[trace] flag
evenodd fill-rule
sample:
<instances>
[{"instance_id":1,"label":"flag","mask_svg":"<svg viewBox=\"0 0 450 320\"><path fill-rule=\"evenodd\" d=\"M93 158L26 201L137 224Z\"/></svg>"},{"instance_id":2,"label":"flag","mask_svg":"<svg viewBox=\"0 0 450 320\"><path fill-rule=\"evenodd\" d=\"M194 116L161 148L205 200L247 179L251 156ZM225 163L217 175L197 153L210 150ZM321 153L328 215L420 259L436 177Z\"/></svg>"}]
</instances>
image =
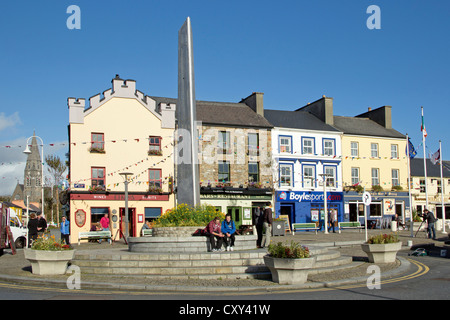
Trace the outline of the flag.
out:
<instances>
[{"instance_id":1,"label":"flag","mask_svg":"<svg viewBox=\"0 0 450 320\"><path fill-rule=\"evenodd\" d=\"M417 152L409 138L408 139L408 143L409 147L406 148L409 148L409 156L411 159L415 157L417 154ZM407 150L405 150L406 152L404 153L407 153Z\"/></svg>"},{"instance_id":2,"label":"flag","mask_svg":"<svg viewBox=\"0 0 450 320\"><path fill-rule=\"evenodd\" d=\"M440 149L438 149L435 153L431 155L430 159L434 166L440 159Z\"/></svg>"},{"instance_id":3,"label":"flag","mask_svg":"<svg viewBox=\"0 0 450 320\"><path fill-rule=\"evenodd\" d=\"M423 135L426 139L427 135L426 129L425 127L423 113L423 108L422 111L422 117L421 130L423 134Z\"/></svg>"}]
</instances>

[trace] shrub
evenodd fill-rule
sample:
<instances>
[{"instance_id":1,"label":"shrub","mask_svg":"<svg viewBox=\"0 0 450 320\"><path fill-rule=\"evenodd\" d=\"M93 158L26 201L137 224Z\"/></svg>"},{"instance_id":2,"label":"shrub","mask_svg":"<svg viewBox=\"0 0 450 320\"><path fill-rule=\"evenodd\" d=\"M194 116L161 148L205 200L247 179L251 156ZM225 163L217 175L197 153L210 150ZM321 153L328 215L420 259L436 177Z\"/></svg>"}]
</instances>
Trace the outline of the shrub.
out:
<instances>
[{"instance_id":1,"label":"shrub","mask_svg":"<svg viewBox=\"0 0 450 320\"><path fill-rule=\"evenodd\" d=\"M393 234L381 234L379 235L370 237L367 242L369 244L382 244L395 243L399 242L398 236Z\"/></svg>"},{"instance_id":2,"label":"shrub","mask_svg":"<svg viewBox=\"0 0 450 320\"><path fill-rule=\"evenodd\" d=\"M188 226L201 226L206 225L217 216L223 221L225 214L221 212L217 212L215 207L210 205L202 205L194 207L185 204L181 204L176 207L168 210L160 217L154 222L154 227L165 227Z\"/></svg>"},{"instance_id":3,"label":"shrub","mask_svg":"<svg viewBox=\"0 0 450 320\"><path fill-rule=\"evenodd\" d=\"M308 258L310 257L310 253L308 247L302 246L297 242L291 241L290 245L284 244L281 241L276 244L271 243L268 248L269 255L272 257L277 258L295 259Z\"/></svg>"},{"instance_id":4,"label":"shrub","mask_svg":"<svg viewBox=\"0 0 450 320\"><path fill-rule=\"evenodd\" d=\"M44 235L43 236L39 236L32 244L31 249L36 250L56 251L67 250L71 250L72 248L68 245L63 245L60 241L56 241L54 235L50 236Z\"/></svg>"}]
</instances>

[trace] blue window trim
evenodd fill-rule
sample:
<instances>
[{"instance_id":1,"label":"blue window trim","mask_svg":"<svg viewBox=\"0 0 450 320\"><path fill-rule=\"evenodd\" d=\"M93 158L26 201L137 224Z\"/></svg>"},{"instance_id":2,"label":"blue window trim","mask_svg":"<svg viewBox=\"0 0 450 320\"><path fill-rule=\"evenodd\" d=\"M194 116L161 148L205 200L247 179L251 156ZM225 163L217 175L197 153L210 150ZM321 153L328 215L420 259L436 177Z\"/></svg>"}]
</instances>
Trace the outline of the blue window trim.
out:
<instances>
[{"instance_id":1,"label":"blue window trim","mask_svg":"<svg viewBox=\"0 0 450 320\"><path fill-rule=\"evenodd\" d=\"M334 151L332 152L334 152L334 156L337 156L336 151L336 139L334 138L322 138L322 154L325 155L324 149L324 145L326 140L332 140L333 142Z\"/></svg>"},{"instance_id":2,"label":"blue window trim","mask_svg":"<svg viewBox=\"0 0 450 320\"><path fill-rule=\"evenodd\" d=\"M290 135L278 135L278 152L280 155L281 151L281 146L280 139L281 137L285 138L289 138L290 140L290 154L293 154L293 137ZM287 152L282 152L285 153Z\"/></svg>"},{"instance_id":3,"label":"blue window trim","mask_svg":"<svg viewBox=\"0 0 450 320\"><path fill-rule=\"evenodd\" d=\"M304 153L303 144L304 146L304 140L307 139L312 139L313 141L313 146L312 144L313 150L313 151L312 155L316 155L316 148L315 137L302 136L301 139L301 154L304 154L309 155L309 153Z\"/></svg>"},{"instance_id":4,"label":"blue window trim","mask_svg":"<svg viewBox=\"0 0 450 320\"><path fill-rule=\"evenodd\" d=\"M324 163L323 168L323 173L325 173L325 168L329 167L331 168L335 168L335 183L334 187L337 188L338 188L338 165L329 165L331 164L325 165Z\"/></svg>"},{"instance_id":5,"label":"blue window trim","mask_svg":"<svg viewBox=\"0 0 450 320\"><path fill-rule=\"evenodd\" d=\"M302 187L305 188L304 177L304 168L305 166L314 167L314 177L313 186L311 187L316 188L317 186L317 166L313 164L303 164L302 162L301 166L302 182Z\"/></svg>"},{"instance_id":6,"label":"blue window trim","mask_svg":"<svg viewBox=\"0 0 450 320\"><path fill-rule=\"evenodd\" d=\"M283 165L287 165L291 166L291 179L292 185L289 187L295 187L294 169L294 164L292 163L279 162L278 175L278 184L279 188L286 188L286 186L281 186L281 166Z\"/></svg>"}]
</instances>

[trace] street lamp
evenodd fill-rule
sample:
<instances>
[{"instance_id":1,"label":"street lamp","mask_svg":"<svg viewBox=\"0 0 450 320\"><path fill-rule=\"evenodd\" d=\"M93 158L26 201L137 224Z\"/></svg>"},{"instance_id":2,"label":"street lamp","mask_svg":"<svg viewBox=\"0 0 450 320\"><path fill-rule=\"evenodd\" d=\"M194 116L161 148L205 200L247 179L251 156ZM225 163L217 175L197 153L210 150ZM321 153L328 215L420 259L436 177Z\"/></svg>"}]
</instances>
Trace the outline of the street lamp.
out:
<instances>
[{"instance_id":1,"label":"street lamp","mask_svg":"<svg viewBox=\"0 0 450 320\"><path fill-rule=\"evenodd\" d=\"M322 174L318 174L322 177L323 181L324 203L324 212L325 210L324 222L325 234L328 234L328 225L327 227L328 219L327 201L326 188L327 177L332 177L332 175L323 173Z\"/></svg>"},{"instance_id":2,"label":"street lamp","mask_svg":"<svg viewBox=\"0 0 450 320\"><path fill-rule=\"evenodd\" d=\"M33 138L33 137L38 138L41 140L42 153L41 154L41 160L42 164L41 169L41 179L42 195L41 193L42 199L42 213L44 216L44 144L42 138L41 138L38 136L33 135L27 139L26 148L23 152L24 153L28 155L32 153L29 147L29 140Z\"/></svg>"},{"instance_id":3,"label":"street lamp","mask_svg":"<svg viewBox=\"0 0 450 320\"><path fill-rule=\"evenodd\" d=\"M129 185L128 177L129 175L133 175L133 173L127 172L119 173L123 178L124 176L125 192L125 241L126 243L129 236L129 222L128 203L128 183Z\"/></svg>"}]
</instances>

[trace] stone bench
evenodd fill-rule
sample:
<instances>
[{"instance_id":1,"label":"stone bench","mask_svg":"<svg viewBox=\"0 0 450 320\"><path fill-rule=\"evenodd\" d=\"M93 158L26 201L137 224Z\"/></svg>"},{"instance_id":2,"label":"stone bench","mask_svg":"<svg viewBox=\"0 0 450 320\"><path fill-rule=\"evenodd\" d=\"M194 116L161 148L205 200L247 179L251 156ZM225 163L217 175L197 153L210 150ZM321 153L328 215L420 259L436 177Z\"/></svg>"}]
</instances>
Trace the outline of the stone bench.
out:
<instances>
[{"instance_id":1,"label":"stone bench","mask_svg":"<svg viewBox=\"0 0 450 320\"><path fill-rule=\"evenodd\" d=\"M209 238L204 236L191 236L163 237L153 236L151 237L132 237L128 238L128 246L130 252L153 253L205 253L209 251L210 243ZM256 245L257 235L236 235L236 239L234 249L235 251L256 249Z\"/></svg>"}]
</instances>

